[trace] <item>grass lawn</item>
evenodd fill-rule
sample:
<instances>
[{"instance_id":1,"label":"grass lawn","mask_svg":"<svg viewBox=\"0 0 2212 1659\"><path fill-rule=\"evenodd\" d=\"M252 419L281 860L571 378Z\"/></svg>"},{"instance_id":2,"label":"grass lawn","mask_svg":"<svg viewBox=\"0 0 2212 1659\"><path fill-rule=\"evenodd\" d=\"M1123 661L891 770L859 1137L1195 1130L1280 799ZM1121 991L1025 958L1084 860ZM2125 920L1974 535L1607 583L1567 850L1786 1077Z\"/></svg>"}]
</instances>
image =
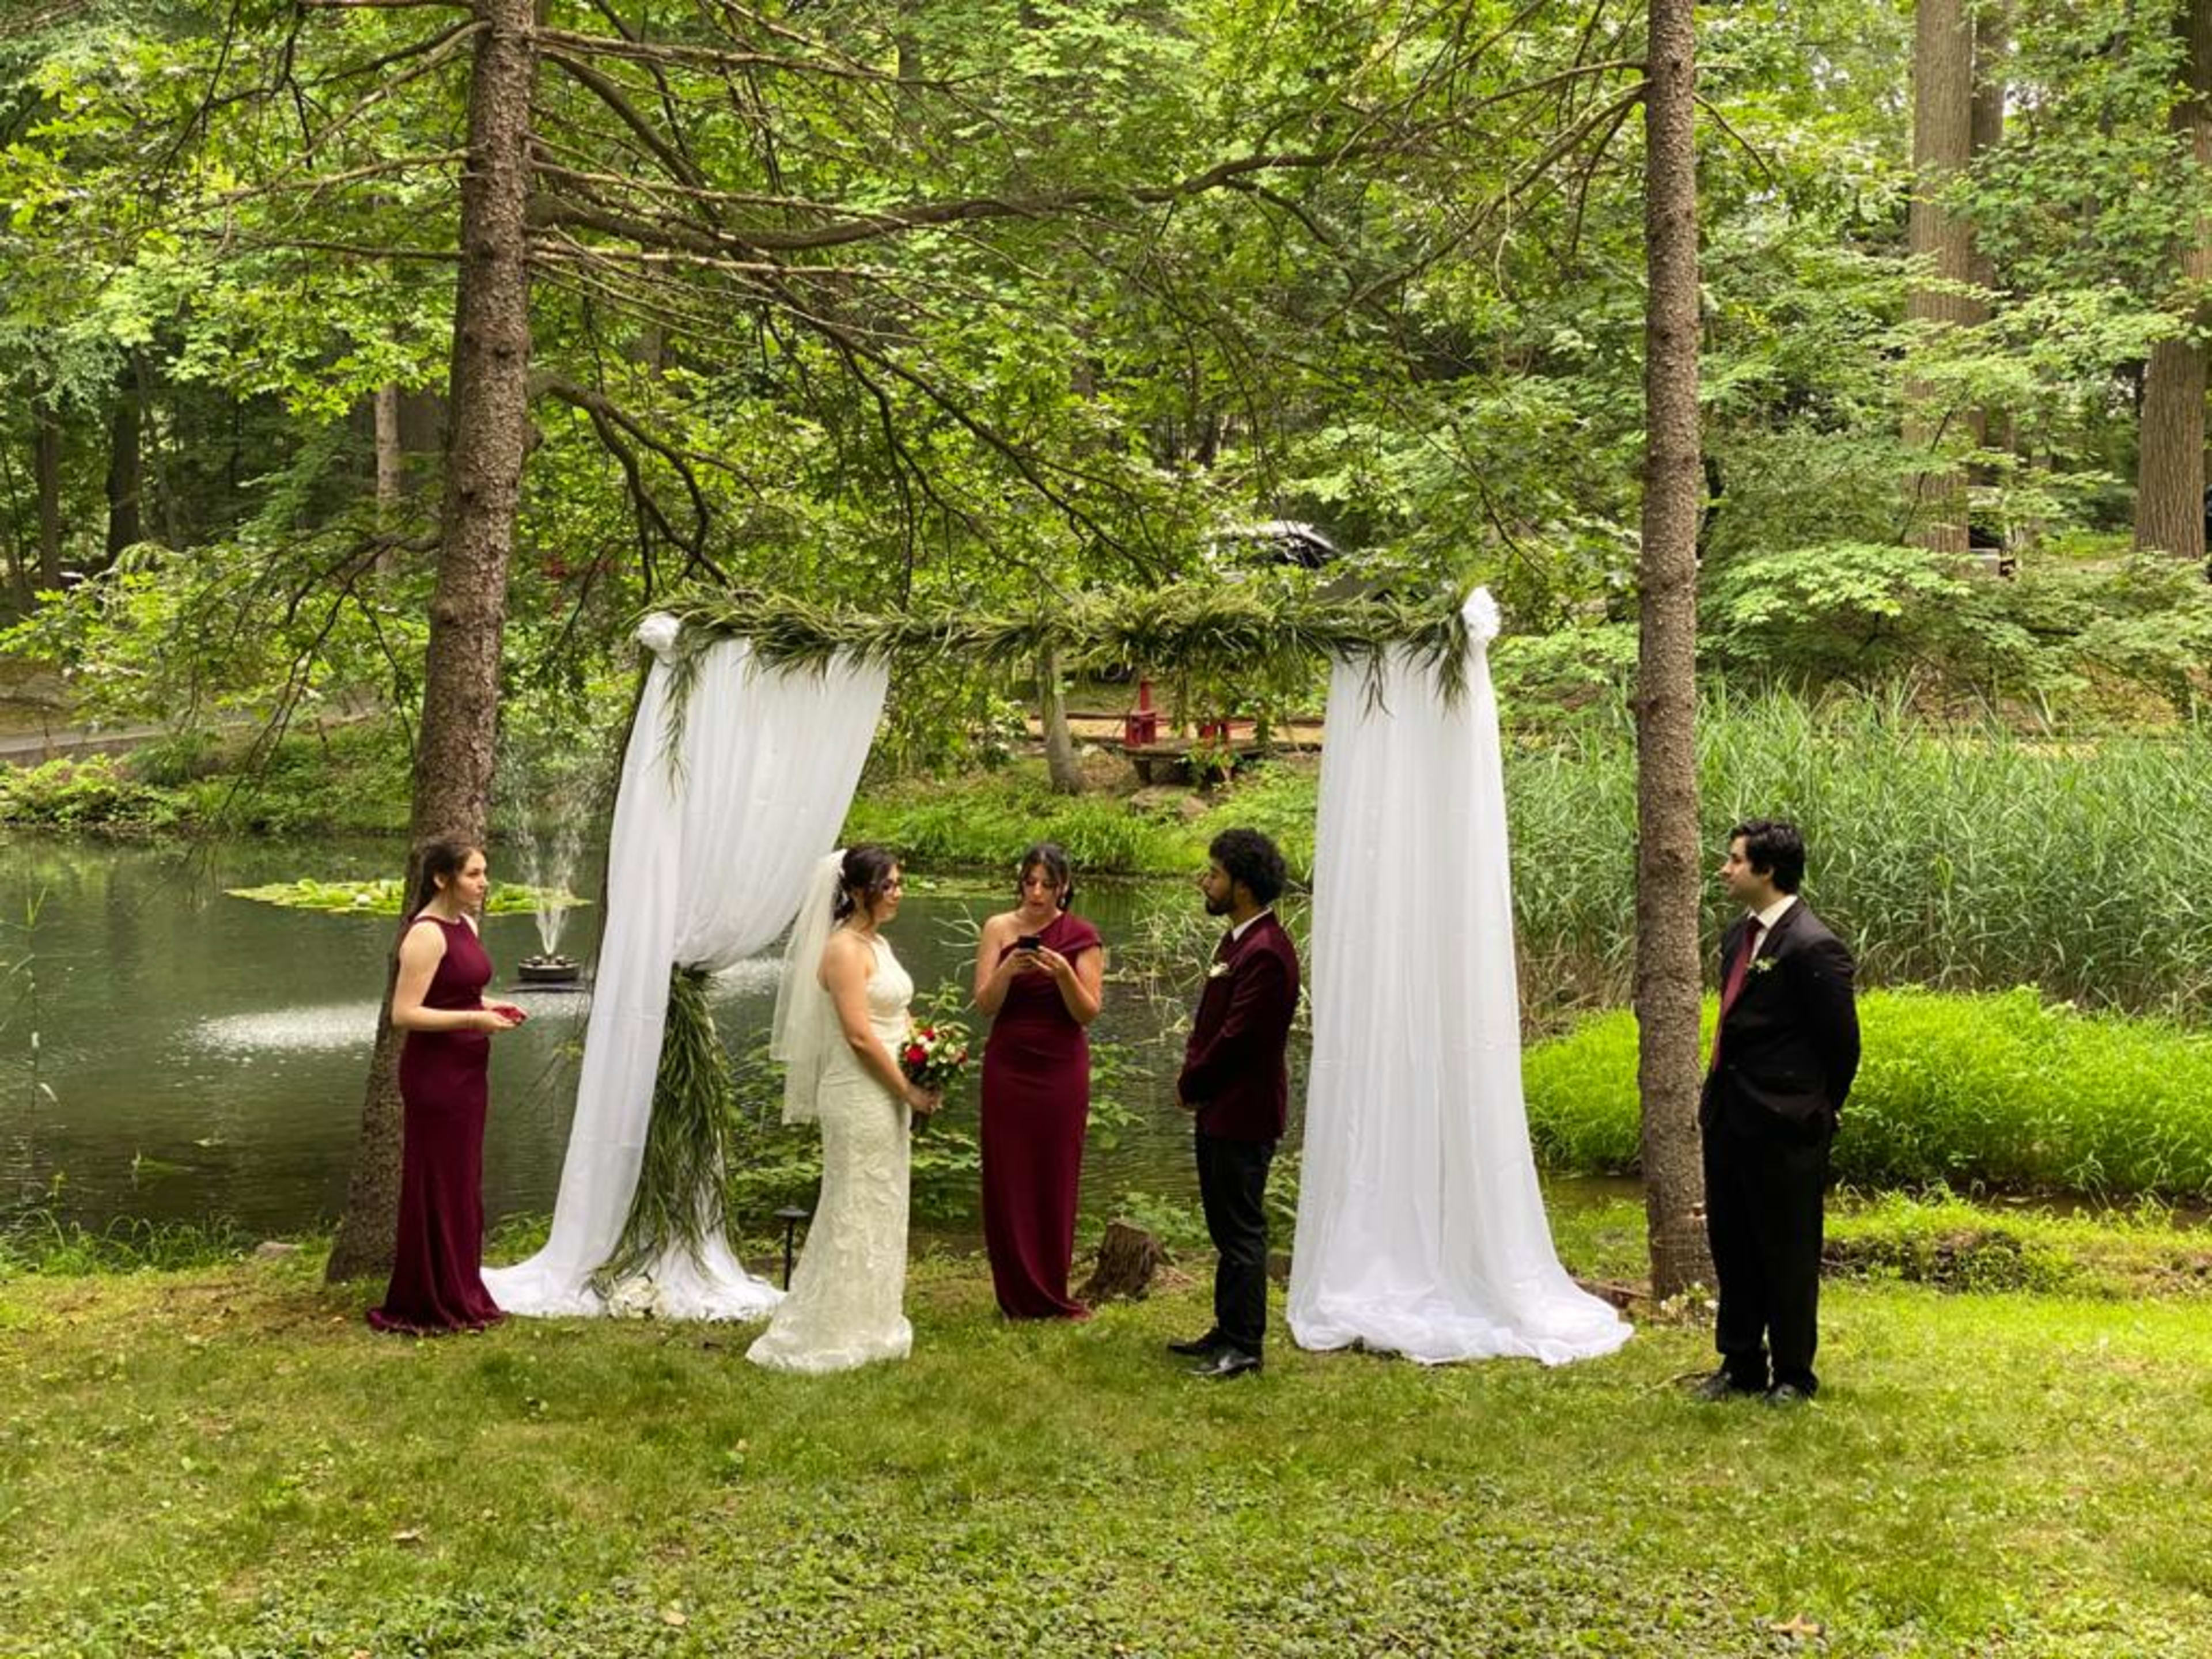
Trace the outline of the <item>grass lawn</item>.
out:
<instances>
[{"instance_id":1,"label":"grass lawn","mask_svg":"<svg viewBox=\"0 0 2212 1659\"><path fill-rule=\"evenodd\" d=\"M1648 1321L1619 1356L1553 1372L1518 1361L1439 1369L1276 1346L1265 1376L1214 1386L1185 1379L1159 1345L1206 1324L1202 1286L1180 1286L1079 1327L1006 1328L975 1261L924 1259L908 1291L918 1337L913 1361L824 1381L767 1375L742 1362L743 1328L518 1320L487 1334L423 1342L373 1335L359 1316L374 1288L325 1289L312 1254L185 1270L0 1280L0 1653L156 1655L1296 1655L2212 1654L2212 1300L1954 1295L1894 1281L1832 1284L1825 1302L1822 1399L1799 1413L1690 1403L1674 1380L1711 1363L1703 1325ZM1638 1212L1620 1203L1563 1223L1562 1251L1583 1267L1632 1255Z\"/></svg>"}]
</instances>

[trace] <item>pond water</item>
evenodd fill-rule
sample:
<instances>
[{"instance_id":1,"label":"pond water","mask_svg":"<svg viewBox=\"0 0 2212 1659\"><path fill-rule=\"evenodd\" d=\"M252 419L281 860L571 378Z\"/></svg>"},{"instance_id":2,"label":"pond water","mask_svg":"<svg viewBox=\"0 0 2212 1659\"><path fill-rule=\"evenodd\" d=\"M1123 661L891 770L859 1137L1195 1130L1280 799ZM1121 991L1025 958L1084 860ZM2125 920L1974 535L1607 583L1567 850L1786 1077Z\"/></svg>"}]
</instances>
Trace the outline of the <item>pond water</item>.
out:
<instances>
[{"instance_id":1,"label":"pond water","mask_svg":"<svg viewBox=\"0 0 2212 1659\"><path fill-rule=\"evenodd\" d=\"M30 960L0 991L0 1206L35 1202L94 1228L119 1218L230 1222L260 1236L299 1232L332 1221L343 1206L392 920L289 910L228 896L225 890L299 878L362 878L392 873L392 842L233 843L185 848L17 836L0 839L0 966ZM538 948L530 916L493 916L483 929L502 986L533 1018L495 1044L485 1179L488 1219L551 1210L568 1128L587 999L574 993L512 988L513 964ZM1094 1220L1133 1190L1182 1201L1194 1199L1186 1121L1171 1102L1185 1003L1144 994L1117 966L1097 1027L1098 1092L1120 1108L1086 1158L1084 1212ZM974 926L1006 901L974 884L911 887L892 939L921 990L968 977ZM1090 884L1080 905L1113 946L1170 915L1188 918L1194 981L1212 940L1189 883ZM717 1018L733 1051L757 1045L769 1018L778 960L772 953L739 964L716 982ZM570 912L562 948L589 958L600 923L596 906ZM973 1127L972 1081L954 1109ZM43 893L35 927L24 930L26 904ZM595 872L583 871L575 890L596 891ZM502 856L494 875L520 871Z\"/></svg>"}]
</instances>

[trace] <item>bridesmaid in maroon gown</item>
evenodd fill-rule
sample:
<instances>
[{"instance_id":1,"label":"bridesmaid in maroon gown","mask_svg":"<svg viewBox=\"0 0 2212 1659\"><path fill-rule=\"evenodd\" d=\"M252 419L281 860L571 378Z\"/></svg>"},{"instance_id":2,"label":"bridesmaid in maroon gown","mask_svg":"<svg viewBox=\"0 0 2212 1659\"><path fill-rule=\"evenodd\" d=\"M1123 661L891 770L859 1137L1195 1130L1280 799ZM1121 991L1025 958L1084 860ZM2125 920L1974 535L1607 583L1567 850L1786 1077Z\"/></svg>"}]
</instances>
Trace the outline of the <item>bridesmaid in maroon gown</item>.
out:
<instances>
[{"instance_id":1,"label":"bridesmaid in maroon gown","mask_svg":"<svg viewBox=\"0 0 2212 1659\"><path fill-rule=\"evenodd\" d=\"M1068 860L1060 847L1044 842L1028 849L1020 862L1018 908L989 919L981 933L973 997L981 1012L994 1018L982 1061L981 1139L985 1237L999 1304L1008 1318L1089 1317L1089 1310L1068 1295L1077 1198L1089 1104L1090 1070L1086 1028L1099 1012L1103 980L1101 941L1091 925L1069 913L1074 890Z\"/></svg>"},{"instance_id":2,"label":"bridesmaid in maroon gown","mask_svg":"<svg viewBox=\"0 0 2212 1659\"><path fill-rule=\"evenodd\" d=\"M511 1004L485 1003L481 994L493 971L474 923L488 885L486 860L481 849L441 842L426 850L413 921L402 941L392 1009L392 1024L406 1031L398 1071L404 1109L402 1181L394 1265L386 1298L367 1318L379 1330L423 1334L478 1328L503 1318L480 1279L483 1220L481 1186L489 1034L520 1024L523 1012Z\"/></svg>"}]
</instances>

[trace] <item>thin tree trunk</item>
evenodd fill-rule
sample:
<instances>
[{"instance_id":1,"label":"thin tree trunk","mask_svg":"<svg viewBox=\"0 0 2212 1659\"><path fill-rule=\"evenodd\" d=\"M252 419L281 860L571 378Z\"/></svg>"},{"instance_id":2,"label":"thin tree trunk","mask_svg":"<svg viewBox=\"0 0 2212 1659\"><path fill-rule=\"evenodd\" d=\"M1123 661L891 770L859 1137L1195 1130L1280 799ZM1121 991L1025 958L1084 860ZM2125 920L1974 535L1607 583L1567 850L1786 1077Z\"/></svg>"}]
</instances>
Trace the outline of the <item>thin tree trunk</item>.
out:
<instances>
[{"instance_id":1,"label":"thin tree trunk","mask_svg":"<svg viewBox=\"0 0 2212 1659\"><path fill-rule=\"evenodd\" d=\"M11 527L8 548L10 595L14 608L18 615L27 615L33 606L33 586L31 578L29 564L24 556L22 541Z\"/></svg>"},{"instance_id":2,"label":"thin tree trunk","mask_svg":"<svg viewBox=\"0 0 2212 1659\"><path fill-rule=\"evenodd\" d=\"M2198 302L2189 308L2187 333L2154 344L2146 373L2141 423L2135 539L2137 548L2161 550L2202 565L2207 557L2203 519L2207 331L2212 331L2212 307ZM2185 0L2176 8L2176 23L2186 43L2189 93L2175 106L2171 124L2189 137L2194 164L2200 169L2212 167L2212 4L2206 0ZM2180 276L2199 292L2212 277L2212 220L2200 218L2181 260Z\"/></svg>"},{"instance_id":3,"label":"thin tree trunk","mask_svg":"<svg viewBox=\"0 0 2212 1659\"><path fill-rule=\"evenodd\" d=\"M1698 1078L1700 855L1694 747L1695 547L1700 514L1701 447L1698 418L1698 263L1693 115L1695 84L1693 0L1650 0L1647 88L1645 94L1647 297L1645 391L1647 443L1639 568L1640 630L1636 714L1638 763L1634 1009L1638 1018L1641 1142L1653 1294L1662 1299L1712 1277L1701 1213L1702 1174L1696 1107Z\"/></svg>"},{"instance_id":4,"label":"thin tree trunk","mask_svg":"<svg viewBox=\"0 0 2212 1659\"><path fill-rule=\"evenodd\" d=\"M1972 58L1973 88L1970 127L1970 155L1981 156L1995 149L2003 139L2007 96L2006 70L2010 51L2009 0L1982 0L1974 11ZM1988 447L1993 434L2002 434L2006 422L2005 412L1977 406L1967 417L1976 447ZM1970 244L1970 267L1974 285L1985 292L1995 292L1997 276L1993 260L1977 240ZM1969 468L1970 483L1979 485L1992 482L1993 475L1986 465ZM1977 301L1972 307L1975 321L1986 321L1989 307Z\"/></svg>"},{"instance_id":5,"label":"thin tree trunk","mask_svg":"<svg viewBox=\"0 0 2212 1659\"><path fill-rule=\"evenodd\" d=\"M1908 247L1940 284L1968 283L1974 278L1972 228L1965 219L1939 204L1942 193L1971 161L1974 112L1973 33L1967 0L1917 0L1913 55L1915 185L1908 215ZM1966 478L1960 470L1937 460L1912 481L1909 518L1911 539L1936 550L1964 554L1967 548ZM1935 450L1957 436L1951 422L1968 416L1944 407L1938 390L1923 380L1912 380L1906 387L1905 442L1911 448ZM1980 322L1982 307L1957 292L1921 285L1908 295L1907 319L1942 329Z\"/></svg>"},{"instance_id":6,"label":"thin tree trunk","mask_svg":"<svg viewBox=\"0 0 2212 1659\"><path fill-rule=\"evenodd\" d=\"M400 388L396 384L380 386L374 395L374 489L379 524L388 525L396 519L404 491L404 459L400 422Z\"/></svg>"},{"instance_id":7,"label":"thin tree trunk","mask_svg":"<svg viewBox=\"0 0 2212 1659\"><path fill-rule=\"evenodd\" d=\"M494 762L501 634L526 435L529 324L525 225L535 47L532 0L475 0L480 33L472 64L469 106L469 158L463 181L459 241L463 252L450 379L453 404L437 579L431 606L406 878L411 892L425 845L441 837L482 844L487 830ZM398 1035L389 1021L390 989L397 973L396 934L363 1106L361 1135L343 1217L327 1271L334 1281L387 1270L392 1258L397 1212L401 1116L396 1079Z\"/></svg>"},{"instance_id":8,"label":"thin tree trunk","mask_svg":"<svg viewBox=\"0 0 2212 1659\"><path fill-rule=\"evenodd\" d=\"M17 615L27 615L34 605L31 558L23 531L23 500L14 470L4 450L0 450L0 471L4 471L8 498L8 555L11 598Z\"/></svg>"},{"instance_id":9,"label":"thin tree trunk","mask_svg":"<svg viewBox=\"0 0 2212 1659\"><path fill-rule=\"evenodd\" d=\"M58 415L43 403L33 407L33 474L37 501L39 585L43 591L58 591L61 586L61 431Z\"/></svg>"},{"instance_id":10,"label":"thin tree trunk","mask_svg":"<svg viewBox=\"0 0 2212 1659\"><path fill-rule=\"evenodd\" d=\"M1059 652L1052 648L1045 653L1038 665L1038 684L1042 725L1050 788L1055 793L1072 795L1084 793L1084 778L1077 761L1072 732L1067 720Z\"/></svg>"},{"instance_id":11,"label":"thin tree trunk","mask_svg":"<svg viewBox=\"0 0 2212 1659\"><path fill-rule=\"evenodd\" d=\"M373 410L374 434L374 495L376 523L380 530L390 530L398 520L404 488L404 453L401 437L400 389L395 383L380 386L374 394ZM380 574L389 574L396 564L396 552L387 546L378 552L374 567Z\"/></svg>"},{"instance_id":12,"label":"thin tree trunk","mask_svg":"<svg viewBox=\"0 0 2212 1659\"><path fill-rule=\"evenodd\" d=\"M106 489L108 511L105 562L111 565L120 554L143 539L142 514L143 485L142 437L143 406L135 367L125 370L116 385L117 401L110 425L111 439Z\"/></svg>"}]
</instances>

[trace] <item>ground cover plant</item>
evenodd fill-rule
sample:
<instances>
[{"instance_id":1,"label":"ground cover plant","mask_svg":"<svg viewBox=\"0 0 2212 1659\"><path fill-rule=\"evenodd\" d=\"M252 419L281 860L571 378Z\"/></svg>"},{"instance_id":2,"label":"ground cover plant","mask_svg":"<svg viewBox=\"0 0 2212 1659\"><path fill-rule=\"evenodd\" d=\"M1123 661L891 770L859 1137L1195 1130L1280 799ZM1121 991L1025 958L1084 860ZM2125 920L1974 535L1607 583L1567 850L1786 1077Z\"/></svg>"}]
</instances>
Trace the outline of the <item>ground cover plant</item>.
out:
<instances>
[{"instance_id":1,"label":"ground cover plant","mask_svg":"<svg viewBox=\"0 0 2212 1659\"><path fill-rule=\"evenodd\" d=\"M2026 989L1980 997L1905 989L1869 993L1859 1000L1863 1057L1833 1152L1838 1178L1866 1189L1941 1184L2002 1190L2158 1195L2200 1200L2212 1195L2212 1035L2156 1018L2088 1014ZM1565 1036L1528 1048L1522 1066L1531 1133L1540 1160L1555 1169L1626 1174L1638 1158L1634 1016L1619 1011L1591 1018ZM1707 998L1704 1024L1709 1042L1715 1004Z\"/></svg>"}]
</instances>

